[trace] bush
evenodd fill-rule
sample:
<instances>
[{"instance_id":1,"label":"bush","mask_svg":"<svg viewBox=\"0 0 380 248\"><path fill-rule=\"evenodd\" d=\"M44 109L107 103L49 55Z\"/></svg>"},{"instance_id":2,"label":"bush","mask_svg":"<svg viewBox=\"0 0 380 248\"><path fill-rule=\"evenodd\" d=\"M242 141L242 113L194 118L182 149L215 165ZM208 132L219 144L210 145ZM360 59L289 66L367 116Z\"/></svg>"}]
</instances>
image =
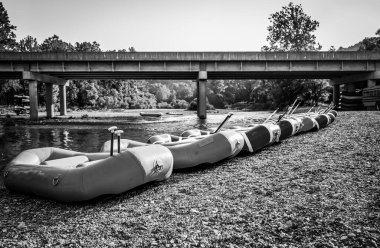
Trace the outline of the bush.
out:
<instances>
[{"instance_id":1,"label":"bush","mask_svg":"<svg viewBox=\"0 0 380 248\"><path fill-rule=\"evenodd\" d=\"M166 102L161 102L157 104L157 108L160 109L172 109L173 107L172 105Z\"/></svg>"},{"instance_id":2,"label":"bush","mask_svg":"<svg viewBox=\"0 0 380 248\"><path fill-rule=\"evenodd\" d=\"M189 108L189 104L186 100L182 100L176 99L177 100L173 100L172 103L171 102L173 108L176 109L187 109Z\"/></svg>"},{"instance_id":3,"label":"bush","mask_svg":"<svg viewBox=\"0 0 380 248\"><path fill-rule=\"evenodd\" d=\"M196 98L189 104L188 109L189 110L197 110L197 98ZM206 109L209 110L215 110L215 107L211 104L208 103L208 101L206 101Z\"/></svg>"}]
</instances>

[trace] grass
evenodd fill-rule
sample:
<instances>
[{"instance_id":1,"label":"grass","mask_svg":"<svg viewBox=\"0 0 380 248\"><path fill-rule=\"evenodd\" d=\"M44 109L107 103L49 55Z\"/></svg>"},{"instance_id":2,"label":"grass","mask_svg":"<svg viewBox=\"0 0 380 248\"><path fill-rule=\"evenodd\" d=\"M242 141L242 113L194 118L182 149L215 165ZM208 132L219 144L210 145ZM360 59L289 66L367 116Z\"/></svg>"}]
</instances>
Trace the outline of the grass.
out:
<instances>
[{"instance_id":1,"label":"grass","mask_svg":"<svg viewBox=\"0 0 380 248\"><path fill-rule=\"evenodd\" d=\"M175 171L168 181L147 184L118 196L104 197L82 204L62 204L39 198L15 194L0 187L0 247L82 246L89 247L149 246L172 247L315 247L377 247L380 243L380 112L342 112L333 124L320 131L296 136L251 155L240 156L214 164L187 170Z\"/></svg>"}]
</instances>

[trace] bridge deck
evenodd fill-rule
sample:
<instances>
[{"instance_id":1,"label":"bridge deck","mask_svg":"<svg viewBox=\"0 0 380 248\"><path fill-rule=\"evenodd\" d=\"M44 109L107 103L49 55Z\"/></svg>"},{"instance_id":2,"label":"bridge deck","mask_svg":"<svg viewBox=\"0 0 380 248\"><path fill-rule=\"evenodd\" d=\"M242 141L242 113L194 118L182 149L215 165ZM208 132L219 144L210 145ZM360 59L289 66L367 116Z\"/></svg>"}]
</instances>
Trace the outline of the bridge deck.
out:
<instances>
[{"instance_id":1,"label":"bridge deck","mask_svg":"<svg viewBox=\"0 0 380 248\"><path fill-rule=\"evenodd\" d=\"M0 53L0 79L21 79L23 70L41 73L66 79L185 79L192 80L196 79L199 71L208 71L208 79L261 79L284 78L334 78L356 74L372 72L380 69L380 52L152 52L120 53L112 52L90 53L7 53Z\"/></svg>"}]
</instances>

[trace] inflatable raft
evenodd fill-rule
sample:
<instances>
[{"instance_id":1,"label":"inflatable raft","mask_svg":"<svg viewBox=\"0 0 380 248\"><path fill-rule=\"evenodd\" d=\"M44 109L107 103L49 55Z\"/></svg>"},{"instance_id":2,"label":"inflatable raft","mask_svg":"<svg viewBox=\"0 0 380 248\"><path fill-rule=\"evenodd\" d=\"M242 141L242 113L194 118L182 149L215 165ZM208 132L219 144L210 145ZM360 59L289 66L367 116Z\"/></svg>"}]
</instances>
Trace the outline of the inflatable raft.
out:
<instances>
[{"instance_id":1,"label":"inflatable raft","mask_svg":"<svg viewBox=\"0 0 380 248\"><path fill-rule=\"evenodd\" d=\"M204 164L211 164L227 158L235 156L243 149L244 143L243 137L240 133L233 131L223 131L218 133L194 137L189 137L185 139L178 139L172 140L173 135L158 135L158 137L153 136L149 140L149 142L157 144L158 143L170 150L173 156L174 162L173 168L176 169L188 168ZM126 139L120 139L120 151L129 150L129 148L140 146L151 146L150 144ZM101 149L101 152L110 152L111 146L111 141L106 141ZM116 140L114 140L113 150L116 151Z\"/></svg>"},{"instance_id":2,"label":"inflatable raft","mask_svg":"<svg viewBox=\"0 0 380 248\"><path fill-rule=\"evenodd\" d=\"M161 117L163 114L161 112L157 113L140 112L140 116L145 117Z\"/></svg>"},{"instance_id":3,"label":"inflatable raft","mask_svg":"<svg viewBox=\"0 0 380 248\"><path fill-rule=\"evenodd\" d=\"M83 153L50 147L27 150L22 152L6 166L4 174L4 184L9 190L28 194L33 194L59 201L66 202L85 201L106 194L119 194L138 186L151 181L158 181L167 179L172 174L173 164L173 157L168 148L158 145L147 146L132 148L111 157L108 153Z\"/></svg>"},{"instance_id":4,"label":"inflatable raft","mask_svg":"<svg viewBox=\"0 0 380 248\"><path fill-rule=\"evenodd\" d=\"M279 126L275 124L271 123L260 124L254 125L250 127L242 129L236 129L244 136L244 145L243 150L251 153L255 152L273 143L278 142L281 134L281 131Z\"/></svg>"}]
</instances>

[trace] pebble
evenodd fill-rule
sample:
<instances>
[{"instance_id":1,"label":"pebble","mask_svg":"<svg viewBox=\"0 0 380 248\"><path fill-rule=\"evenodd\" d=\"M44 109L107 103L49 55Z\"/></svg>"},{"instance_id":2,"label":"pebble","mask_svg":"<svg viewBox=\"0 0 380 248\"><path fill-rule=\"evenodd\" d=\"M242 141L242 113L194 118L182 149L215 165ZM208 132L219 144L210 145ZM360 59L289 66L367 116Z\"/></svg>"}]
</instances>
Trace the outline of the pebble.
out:
<instances>
[{"instance_id":1,"label":"pebble","mask_svg":"<svg viewBox=\"0 0 380 248\"><path fill-rule=\"evenodd\" d=\"M25 222L19 222L18 226L17 227L18 229L25 228L26 228L26 226Z\"/></svg>"}]
</instances>

